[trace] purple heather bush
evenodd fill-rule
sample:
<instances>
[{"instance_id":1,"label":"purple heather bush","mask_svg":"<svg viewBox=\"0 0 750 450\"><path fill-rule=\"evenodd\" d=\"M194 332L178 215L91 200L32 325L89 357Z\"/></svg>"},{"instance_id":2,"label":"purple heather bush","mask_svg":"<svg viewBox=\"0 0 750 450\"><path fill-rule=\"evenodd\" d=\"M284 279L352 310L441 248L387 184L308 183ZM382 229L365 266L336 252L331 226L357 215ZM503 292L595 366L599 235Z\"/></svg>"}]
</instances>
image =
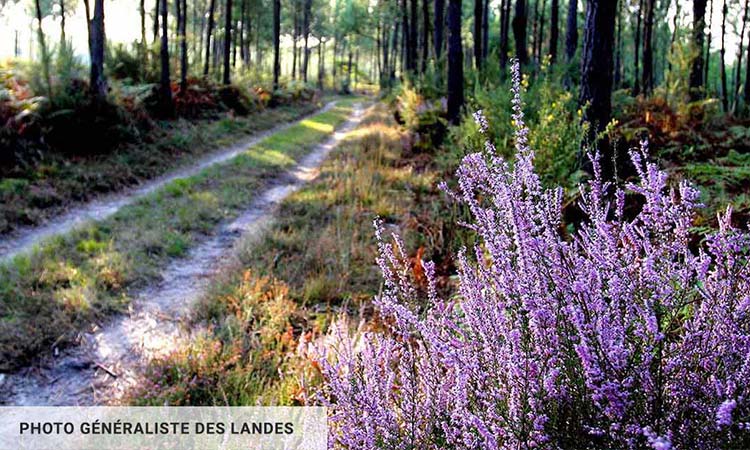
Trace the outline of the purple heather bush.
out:
<instances>
[{"instance_id":1,"label":"purple heather bush","mask_svg":"<svg viewBox=\"0 0 750 450\"><path fill-rule=\"evenodd\" d=\"M750 306L749 233L731 226L731 209L720 215L718 230L691 247L691 224L698 205L698 192L685 181L670 187L667 174L648 158L646 143L629 153L639 181L618 186L601 179L597 155L592 155L594 175L580 191L585 219L571 236L562 232L562 189L544 189L533 167L534 151L529 147L522 109L519 66L513 67L516 156L512 165L498 156L489 141L484 151L466 156L457 172L458 188L448 193L470 209L473 219L467 226L478 236L476 247L459 253L459 293L453 299L438 298L433 281L425 293L413 284L406 250L397 236L386 237L383 222L375 222L386 289L375 301L388 331L351 334L342 326L334 327L319 359L326 382L322 395L331 410L331 446L337 448L433 449L620 448L688 449L750 448ZM639 213L625 214L626 195L641 197ZM434 280L434 265L423 263L428 279ZM480 111L475 116L481 132L487 125Z\"/></svg>"}]
</instances>

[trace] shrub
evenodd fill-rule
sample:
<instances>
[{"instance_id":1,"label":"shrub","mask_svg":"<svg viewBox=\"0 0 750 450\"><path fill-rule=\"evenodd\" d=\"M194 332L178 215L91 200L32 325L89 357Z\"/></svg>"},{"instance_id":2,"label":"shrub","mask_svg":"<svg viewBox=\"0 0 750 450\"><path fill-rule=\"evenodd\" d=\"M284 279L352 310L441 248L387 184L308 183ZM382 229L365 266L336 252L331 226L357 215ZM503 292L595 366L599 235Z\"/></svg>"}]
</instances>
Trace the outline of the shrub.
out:
<instances>
[{"instance_id":1,"label":"shrub","mask_svg":"<svg viewBox=\"0 0 750 450\"><path fill-rule=\"evenodd\" d=\"M330 338L337 342L322 352L319 360L325 380L324 402L331 406L331 440L336 447L355 448L746 448L750 445L750 275L748 268L750 234L731 227L731 209L721 216L719 230L707 236L705 247L694 253L689 247L691 227L699 193L685 182L669 189L666 173L647 160L646 143L630 154L640 180L619 188L601 180L597 156L591 156L596 176L581 188L582 206L587 218L569 239L560 235L562 189L544 189L533 165L534 157L521 107L519 67L514 63L513 89L516 159L512 168L487 140L486 151L465 156L457 172L459 190L450 194L470 209L474 220L467 225L479 238L470 258L466 251L459 253L459 297L441 300L435 292L433 263L423 263L428 288L415 287L404 246L396 236L392 245L383 239L383 222L376 222L380 255L378 262L384 274L385 291L375 300L387 331L353 338L337 327ZM632 218L624 213L626 192L642 197L642 208ZM476 115L480 131L487 132L486 118Z\"/></svg>"}]
</instances>

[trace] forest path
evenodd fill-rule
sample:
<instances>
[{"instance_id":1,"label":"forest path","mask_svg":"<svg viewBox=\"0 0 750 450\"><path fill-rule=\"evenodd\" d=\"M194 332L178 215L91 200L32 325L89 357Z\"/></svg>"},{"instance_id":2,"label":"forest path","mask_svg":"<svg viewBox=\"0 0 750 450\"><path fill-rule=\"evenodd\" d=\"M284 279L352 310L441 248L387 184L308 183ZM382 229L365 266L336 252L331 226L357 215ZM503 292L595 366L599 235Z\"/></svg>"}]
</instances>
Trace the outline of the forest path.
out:
<instances>
[{"instance_id":1,"label":"forest path","mask_svg":"<svg viewBox=\"0 0 750 450\"><path fill-rule=\"evenodd\" d=\"M198 173L208 167L231 159L270 136L301 122L314 115L329 111L336 105L337 101L331 101L321 108L296 120L279 125L270 129L253 135L234 144L215 151L184 167L147 181L141 185L111 194L106 194L91 201L75 207L39 226L22 227L6 235L0 237L0 262L10 259L19 254L28 251L35 245L52 236L68 232L78 225L93 220L102 220L114 214L121 208L151 193L177 179L189 177Z\"/></svg>"},{"instance_id":2,"label":"forest path","mask_svg":"<svg viewBox=\"0 0 750 450\"><path fill-rule=\"evenodd\" d=\"M257 239L273 218L275 207L286 197L317 176L320 166L328 155L362 119L365 110L357 103L351 115L333 135L317 146L293 168L272 180L245 211L233 221L221 225L217 233L191 250L186 258L174 260L162 273L161 280L135 294L128 313L115 318L93 333L85 334L80 345L66 350L42 367L27 367L0 380L0 404L24 406L59 405L97 405L115 403L142 379L143 371L153 358L167 355L189 344L201 330L188 328L190 313L195 303L205 291L212 274L232 261L236 245Z\"/></svg>"}]
</instances>

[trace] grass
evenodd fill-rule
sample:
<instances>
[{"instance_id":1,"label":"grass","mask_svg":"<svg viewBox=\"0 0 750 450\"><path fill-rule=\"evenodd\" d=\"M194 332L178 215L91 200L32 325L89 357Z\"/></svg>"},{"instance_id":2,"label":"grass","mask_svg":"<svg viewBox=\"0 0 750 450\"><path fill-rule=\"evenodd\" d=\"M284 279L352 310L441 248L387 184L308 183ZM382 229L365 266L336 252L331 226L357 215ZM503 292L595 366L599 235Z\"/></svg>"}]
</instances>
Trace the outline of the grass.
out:
<instances>
[{"instance_id":1,"label":"grass","mask_svg":"<svg viewBox=\"0 0 750 450\"><path fill-rule=\"evenodd\" d=\"M318 114L267 138L230 161L206 169L194 176L172 182L155 192L122 209L108 219L88 224L69 233L52 238L39 246L30 254L20 255L0 267L0 370L11 370L20 366L34 356L47 354L56 346L64 345L74 339L76 334L114 312L123 310L129 302L132 290L155 278L170 258L182 256L201 238L212 231L219 222L236 217L252 200L258 189L270 178L282 172L333 132L334 128L349 116L355 99L341 100L331 111Z\"/></svg>"},{"instance_id":2,"label":"grass","mask_svg":"<svg viewBox=\"0 0 750 450\"><path fill-rule=\"evenodd\" d=\"M155 128L137 144L128 144L109 154L95 157L73 159L47 153L40 162L8 178L0 180L0 233L8 232L21 225L35 225L55 216L75 202L88 200L98 194L114 191L162 174L178 166L186 164L215 149L230 144L248 136L298 118L315 110L321 104L312 102L273 108L244 117L228 115L224 118L193 121L182 119L176 121L157 123Z\"/></svg>"},{"instance_id":3,"label":"grass","mask_svg":"<svg viewBox=\"0 0 750 450\"><path fill-rule=\"evenodd\" d=\"M240 250L237 266L225 271L214 280L211 288L196 310L195 320L209 322L211 330L194 344L152 365L148 378L129 401L140 405L206 405L299 404L305 394L299 382L301 378L314 379L317 375L313 364L297 353L298 343L312 340L324 332L339 311L354 314L362 308L369 316L371 299L381 288L381 275L375 264L376 249L372 221L377 215L385 218L390 227L398 228L415 255L421 255L425 248L451 248L440 234L453 223L453 214L436 188L438 174L432 165L413 164L412 156L402 149L402 130L394 124L385 106L379 105L339 147L324 165L318 178L283 202L275 220L260 241L247 242ZM427 258L435 258L444 267L451 262L438 254L423 254ZM420 266L415 258L414 268L417 278Z\"/></svg>"}]
</instances>

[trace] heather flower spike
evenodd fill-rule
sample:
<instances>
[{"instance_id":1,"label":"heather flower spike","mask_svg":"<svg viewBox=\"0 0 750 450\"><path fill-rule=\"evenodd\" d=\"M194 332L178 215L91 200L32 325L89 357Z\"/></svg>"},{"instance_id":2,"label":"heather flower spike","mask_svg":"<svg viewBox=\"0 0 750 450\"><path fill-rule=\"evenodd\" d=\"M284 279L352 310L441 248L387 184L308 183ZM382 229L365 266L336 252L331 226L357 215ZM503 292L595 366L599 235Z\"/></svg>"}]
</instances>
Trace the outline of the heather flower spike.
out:
<instances>
[{"instance_id":1,"label":"heather flower spike","mask_svg":"<svg viewBox=\"0 0 750 450\"><path fill-rule=\"evenodd\" d=\"M389 331L350 334L335 326L335 351L322 352L321 365L326 382L323 394L332 411L330 443L333 448L412 448L505 449L555 448L688 449L750 448L750 284L748 232L732 228L729 211L720 217L720 230L705 236L705 244L698 252L689 246L692 220L698 204L698 192L686 183L671 187L666 173L648 158L647 143L630 153L639 180L613 191L600 174L598 154L591 157L597 175L580 189L585 217L571 238L561 237L562 189L543 189L533 166L533 157L523 116L519 64L514 60L512 74L516 156L511 166L491 151L466 155L457 173L458 187L451 197L467 206L474 220L467 225L477 236L477 245L458 254L459 296L449 299L437 298L432 264L424 264L430 287L426 294L413 287L407 251L395 236L385 236L383 222L375 222L385 287L375 302ZM639 197L640 213L625 217L626 194ZM480 110L473 116L484 134L487 121Z\"/></svg>"}]
</instances>

